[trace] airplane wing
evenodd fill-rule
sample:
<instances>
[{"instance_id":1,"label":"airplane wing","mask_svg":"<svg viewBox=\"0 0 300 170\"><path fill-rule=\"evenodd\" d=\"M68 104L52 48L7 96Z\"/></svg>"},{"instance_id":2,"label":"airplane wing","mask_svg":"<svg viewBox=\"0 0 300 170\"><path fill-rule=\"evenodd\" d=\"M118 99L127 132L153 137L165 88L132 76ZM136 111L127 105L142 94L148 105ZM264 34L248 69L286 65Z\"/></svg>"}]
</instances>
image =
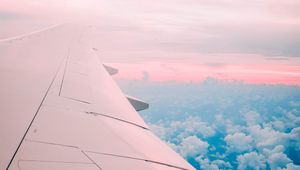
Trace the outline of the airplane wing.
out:
<instances>
[{"instance_id":1,"label":"airplane wing","mask_svg":"<svg viewBox=\"0 0 300 170\"><path fill-rule=\"evenodd\" d=\"M135 103L136 109L149 107L143 102L130 97L126 97L114 82L107 70L107 66L102 65L94 50L82 40L82 33L86 28L69 25L62 25L31 34L17 37L0 42L0 111L1 115L0 124L0 169L25 170L83 170L118 170L122 169L131 170L177 170L188 170L195 169L154 135L130 103ZM116 71L110 68L112 74Z\"/></svg>"}]
</instances>

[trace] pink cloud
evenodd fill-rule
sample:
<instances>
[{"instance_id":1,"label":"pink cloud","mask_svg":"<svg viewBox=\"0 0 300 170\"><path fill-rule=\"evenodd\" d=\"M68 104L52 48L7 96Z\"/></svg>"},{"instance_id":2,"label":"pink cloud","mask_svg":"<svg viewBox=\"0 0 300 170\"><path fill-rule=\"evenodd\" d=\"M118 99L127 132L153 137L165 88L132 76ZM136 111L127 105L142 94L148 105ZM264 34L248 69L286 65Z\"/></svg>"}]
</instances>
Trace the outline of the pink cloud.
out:
<instances>
[{"instance_id":1,"label":"pink cloud","mask_svg":"<svg viewBox=\"0 0 300 170\"><path fill-rule=\"evenodd\" d=\"M259 64L250 66L246 63L237 65L227 64L223 66L211 66L204 63L165 63L153 62L151 63L137 63L133 64L121 63L110 63L115 67L119 68L119 74L114 78L118 79L139 80L143 79L143 73L147 72L150 81L172 81L195 82L199 82L204 80L209 77L211 77L222 80L238 81L242 81L246 83L251 83L258 84L262 83L269 84L289 84L300 85L300 68L295 65L275 65Z\"/></svg>"}]
</instances>

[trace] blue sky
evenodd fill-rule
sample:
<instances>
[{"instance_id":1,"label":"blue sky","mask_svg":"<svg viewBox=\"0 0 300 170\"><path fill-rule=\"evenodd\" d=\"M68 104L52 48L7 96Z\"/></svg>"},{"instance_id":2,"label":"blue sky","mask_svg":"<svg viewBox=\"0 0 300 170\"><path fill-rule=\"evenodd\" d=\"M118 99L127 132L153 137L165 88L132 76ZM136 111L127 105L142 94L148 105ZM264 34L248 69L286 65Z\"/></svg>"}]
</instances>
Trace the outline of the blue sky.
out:
<instances>
[{"instance_id":1,"label":"blue sky","mask_svg":"<svg viewBox=\"0 0 300 170\"><path fill-rule=\"evenodd\" d=\"M150 109L140 113L152 129L160 138L169 143L171 147L183 156L194 166L199 169L300 169L300 86L274 85L262 84L256 85L235 81L222 81L211 78L207 78L205 81L197 83L187 83L175 81L163 82L153 82L146 80L118 80L118 82L126 93L142 98L150 103Z\"/></svg>"}]
</instances>

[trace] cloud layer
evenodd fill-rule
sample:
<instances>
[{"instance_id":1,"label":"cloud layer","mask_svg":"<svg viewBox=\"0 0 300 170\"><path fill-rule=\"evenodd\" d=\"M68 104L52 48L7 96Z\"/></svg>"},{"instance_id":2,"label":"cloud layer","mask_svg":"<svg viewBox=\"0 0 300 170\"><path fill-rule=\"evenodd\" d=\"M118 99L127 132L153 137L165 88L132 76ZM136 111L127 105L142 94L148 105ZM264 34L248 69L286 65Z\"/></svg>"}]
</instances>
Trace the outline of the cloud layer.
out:
<instances>
[{"instance_id":1,"label":"cloud layer","mask_svg":"<svg viewBox=\"0 0 300 170\"><path fill-rule=\"evenodd\" d=\"M300 154L299 142L300 123L299 119L300 113L300 105L297 104L299 100L300 92L299 86L272 85L254 85L244 84L240 82L230 82L214 80L211 79L200 83L161 82L137 81L131 81L119 80L119 83L127 93L135 95L145 99L151 103L150 109L142 112L141 114L149 124L154 133L164 140L175 150L183 156L193 165L198 169L269 169L273 170L282 169L300 169Z\"/></svg>"}]
</instances>

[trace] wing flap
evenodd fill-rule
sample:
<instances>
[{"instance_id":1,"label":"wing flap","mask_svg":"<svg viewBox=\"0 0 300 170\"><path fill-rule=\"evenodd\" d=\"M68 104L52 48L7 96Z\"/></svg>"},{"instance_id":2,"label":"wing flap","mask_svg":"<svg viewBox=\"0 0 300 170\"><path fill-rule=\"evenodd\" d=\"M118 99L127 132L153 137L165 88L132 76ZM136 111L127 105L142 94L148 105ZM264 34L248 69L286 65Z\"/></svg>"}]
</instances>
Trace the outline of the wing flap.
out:
<instances>
[{"instance_id":1,"label":"wing flap","mask_svg":"<svg viewBox=\"0 0 300 170\"><path fill-rule=\"evenodd\" d=\"M48 107L43 107L39 117L28 135L27 139L38 141L45 141L59 145L65 145L74 146L85 152L106 153L116 155L120 155L128 157L132 157L137 159L150 160L154 162L160 162L178 167L186 167L189 165L164 143L152 134L149 130L138 127L131 124L100 115L94 115L72 110L66 110ZM53 124L55 121L55 127Z\"/></svg>"},{"instance_id":2,"label":"wing flap","mask_svg":"<svg viewBox=\"0 0 300 170\"><path fill-rule=\"evenodd\" d=\"M118 69L114 68L110 66L106 65L103 64L103 65L106 70L110 75L114 75L118 73Z\"/></svg>"},{"instance_id":3,"label":"wing flap","mask_svg":"<svg viewBox=\"0 0 300 170\"><path fill-rule=\"evenodd\" d=\"M103 154L91 153L87 153L97 164L101 165L101 168L105 170L114 170L127 169L146 170L144 169L151 170L184 170L183 168L175 167L173 167L169 165L164 165L157 163L150 162L146 160L132 158L128 157L124 157L115 155Z\"/></svg>"},{"instance_id":4,"label":"wing flap","mask_svg":"<svg viewBox=\"0 0 300 170\"><path fill-rule=\"evenodd\" d=\"M53 170L99 170L99 169L95 164L91 163L78 163L60 162L51 162L35 161L31 161L21 160L19 163L18 169L23 170L48 170L46 169Z\"/></svg>"},{"instance_id":5,"label":"wing flap","mask_svg":"<svg viewBox=\"0 0 300 170\"><path fill-rule=\"evenodd\" d=\"M81 153L81 150L74 146L66 145L61 145L53 143L38 141L37 141L26 139L23 144L22 150L20 152L21 156L22 154L22 159L20 160L37 160L47 162L45 161L58 162L65 162L84 163L91 163L91 162L86 156Z\"/></svg>"},{"instance_id":6,"label":"wing flap","mask_svg":"<svg viewBox=\"0 0 300 170\"><path fill-rule=\"evenodd\" d=\"M130 103L135 109L137 111L139 111L144 110L149 108L149 104L139 99L126 95L127 98Z\"/></svg>"},{"instance_id":7,"label":"wing flap","mask_svg":"<svg viewBox=\"0 0 300 170\"><path fill-rule=\"evenodd\" d=\"M120 129L113 129L106 123L105 119L110 119L110 121L119 121L115 124L121 123L125 123L117 120L102 116L97 116L83 112L71 110L48 107L43 107L40 113L40 116L36 119L36 123L34 124L32 130L28 134L27 139L52 143L59 145L64 145L75 146L85 151L92 151L105 152L110 153L127 155L135 157L139 157L143 156L140 152L136 150L122 139L119 134Z\"/></svg>"}]
</instances>

